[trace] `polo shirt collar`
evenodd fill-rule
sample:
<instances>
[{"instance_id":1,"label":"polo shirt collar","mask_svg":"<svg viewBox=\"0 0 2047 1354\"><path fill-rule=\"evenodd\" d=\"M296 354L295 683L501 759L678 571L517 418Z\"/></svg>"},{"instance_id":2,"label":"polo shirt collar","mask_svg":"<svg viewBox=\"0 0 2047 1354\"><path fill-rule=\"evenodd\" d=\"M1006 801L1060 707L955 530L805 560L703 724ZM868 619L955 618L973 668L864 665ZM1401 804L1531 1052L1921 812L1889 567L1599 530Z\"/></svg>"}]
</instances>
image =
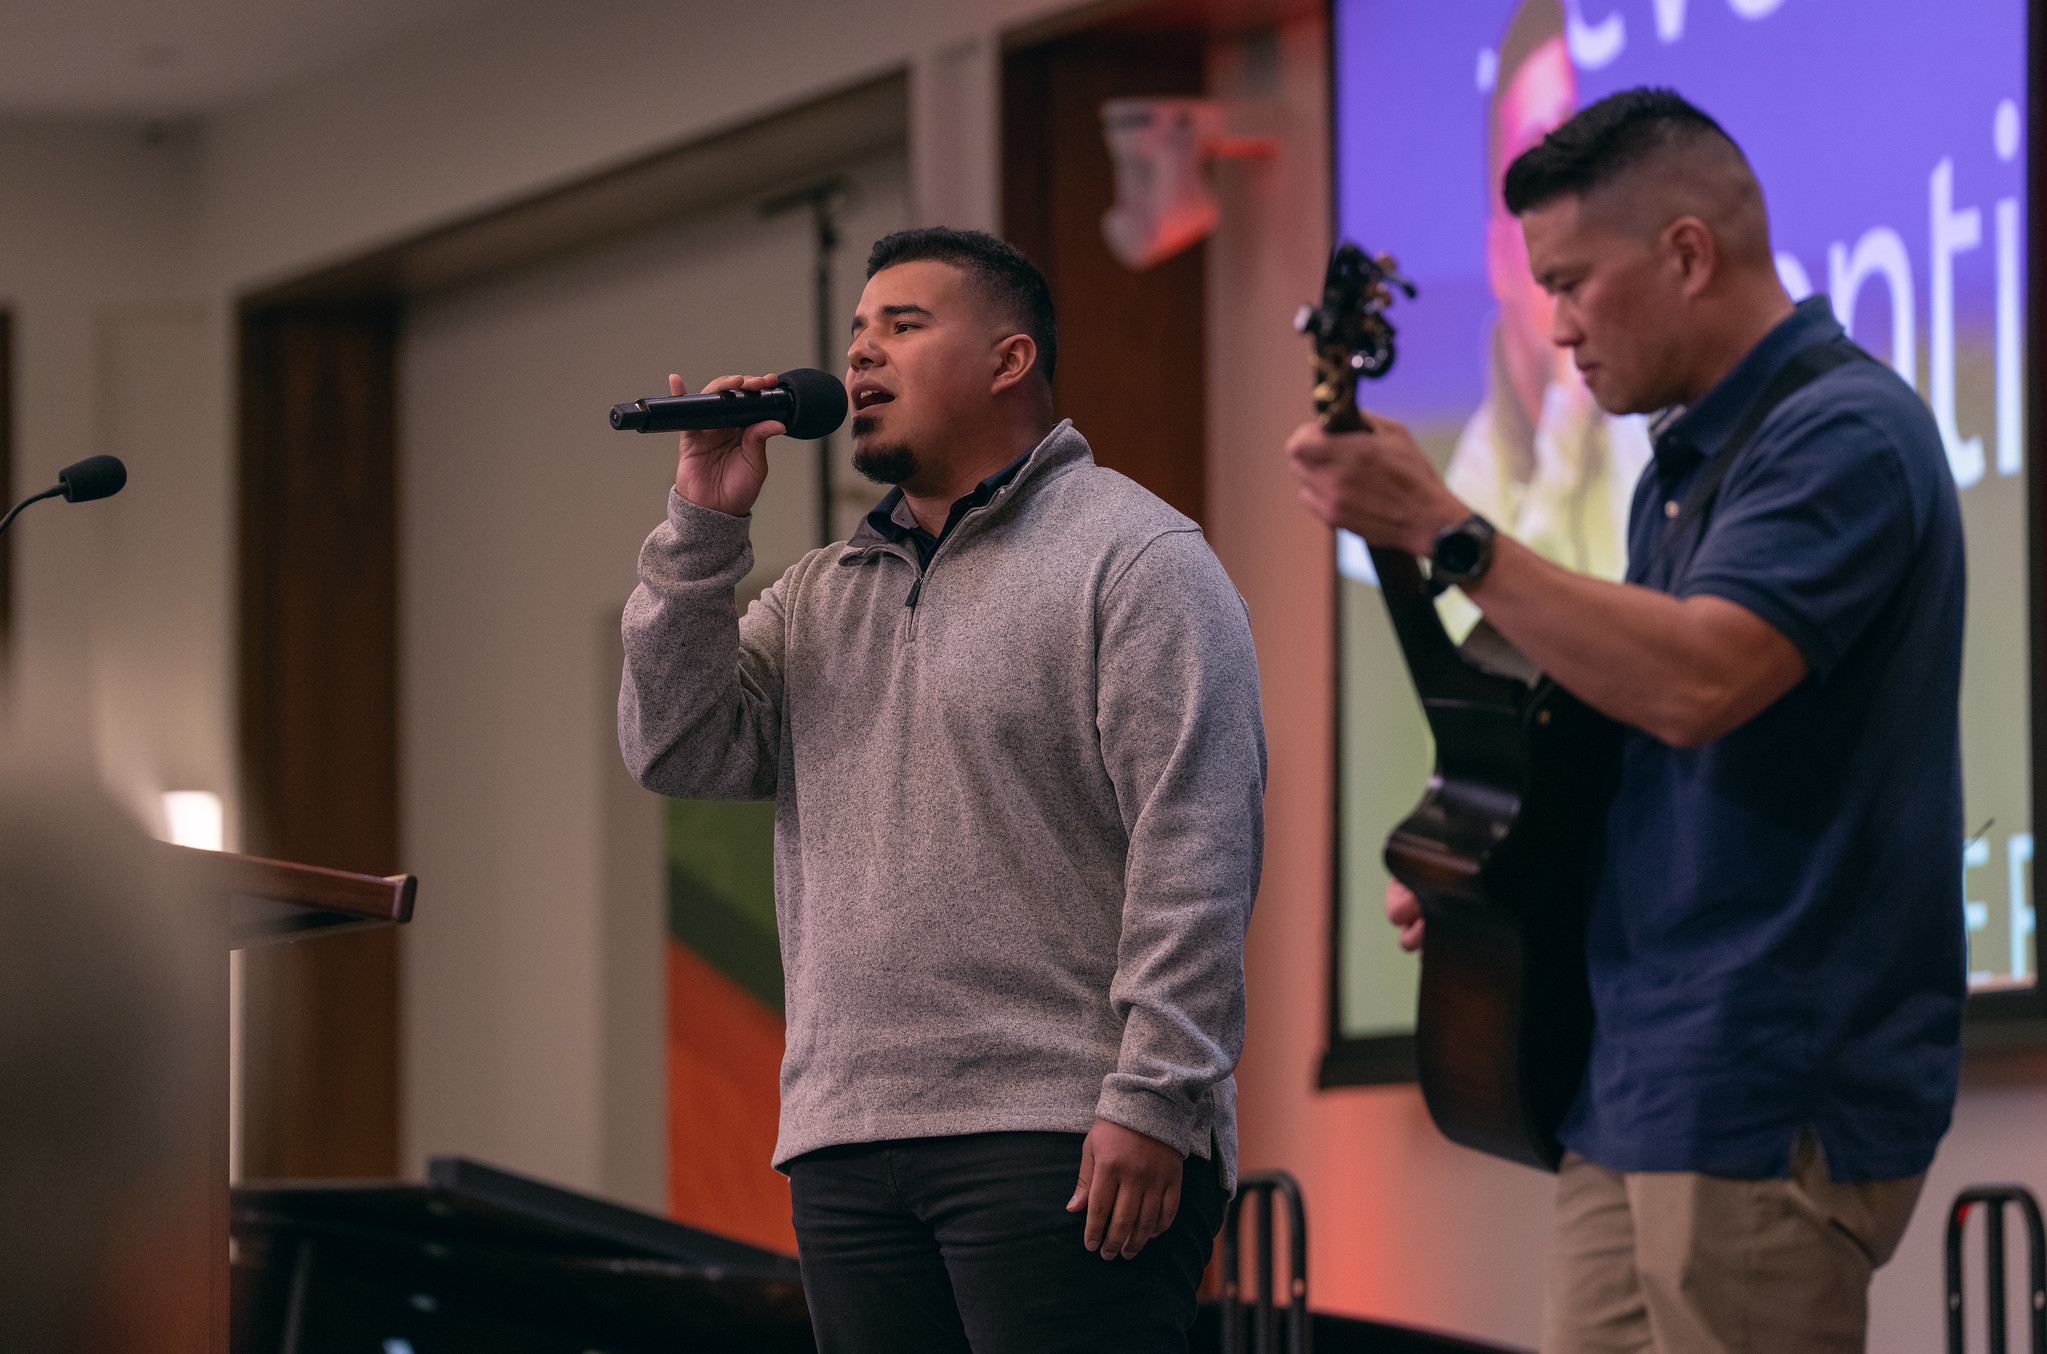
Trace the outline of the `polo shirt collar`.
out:
<instances>
[{"instance_id":1,"label":"polo shirt collar","mask_svg":"<svg viewBox=\"0 0 2047 1354\"><path fill-rule=\"evenodd\" d=\"M1825 294L1817 294L1797 303L1792 313L1765 335L1724 378L1693 404L1668 420L1660 418L1652 424L1658 473L1665 486L1674 486L1706 456L1718 450L1737 427L1750 405L1783 366L1803 350L1843 334Z\"/></svg>"}]
</instances>

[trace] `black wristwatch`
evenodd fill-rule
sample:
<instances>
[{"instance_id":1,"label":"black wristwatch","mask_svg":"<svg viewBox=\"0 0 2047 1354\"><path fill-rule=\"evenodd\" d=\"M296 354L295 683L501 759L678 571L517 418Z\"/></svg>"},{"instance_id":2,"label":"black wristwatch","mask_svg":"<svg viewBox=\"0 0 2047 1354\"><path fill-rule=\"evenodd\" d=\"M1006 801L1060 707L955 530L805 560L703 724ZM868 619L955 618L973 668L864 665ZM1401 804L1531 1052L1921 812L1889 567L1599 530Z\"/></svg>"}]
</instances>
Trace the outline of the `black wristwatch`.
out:
<instances>
[{"instance_id":1,"label":"black wristwatch","mask_svg":"<svg viewBox=\"0 0 2047 1354\"><path fill-rule=\"evenodd\" d=\"M1444 528L1435 536L1431 553L1431 581L1440 588L1451 586L1467 587L1482 577L1491 563L1495 527L1481 515L1473 514L1464 520Z\"/></svg>"}]
</instances>

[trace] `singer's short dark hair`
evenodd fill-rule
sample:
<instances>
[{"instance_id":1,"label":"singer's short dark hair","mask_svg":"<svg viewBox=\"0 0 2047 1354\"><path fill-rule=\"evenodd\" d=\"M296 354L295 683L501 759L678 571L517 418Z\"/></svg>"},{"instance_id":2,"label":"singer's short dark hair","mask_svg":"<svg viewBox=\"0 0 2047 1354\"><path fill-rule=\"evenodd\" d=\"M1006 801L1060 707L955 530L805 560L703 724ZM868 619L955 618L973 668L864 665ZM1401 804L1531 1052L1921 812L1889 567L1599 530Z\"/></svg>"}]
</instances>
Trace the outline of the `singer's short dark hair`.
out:
<instances>
[{"instance_id":1,"label":"singer's short dark hair","mask_svg":"<svg viewBox=\"0 0 2047 1354\"><path fill-rule=\"evenodd\" d=\"M875 242L867 262L868 278L886 268L923 260L943 262L961 270L1009 312L1022 333L1028 334L1038 347L1037 366L1048 383L1053 379L1057 354L1057 321L1050 287L1042 272L1011 244L985 232L936 226L898 231Z\"/></svg>"},{"instance_id":2,"label":"singer's short dark hair","mask_svg":"<svg viewBox=\"0 0 2047 1354\"><path fill-rule=\"evenodd\" d=\"M1502 198L1509 212L1516 216L1568 195L1584 196L1664 151L1690 148L1703 140L1718 139L1739 154L1739 148L1716 121L1669 88L1639 87L1615 93L1583 109L1513 161L1505 175Z\"/></svg>"}]
</instances>

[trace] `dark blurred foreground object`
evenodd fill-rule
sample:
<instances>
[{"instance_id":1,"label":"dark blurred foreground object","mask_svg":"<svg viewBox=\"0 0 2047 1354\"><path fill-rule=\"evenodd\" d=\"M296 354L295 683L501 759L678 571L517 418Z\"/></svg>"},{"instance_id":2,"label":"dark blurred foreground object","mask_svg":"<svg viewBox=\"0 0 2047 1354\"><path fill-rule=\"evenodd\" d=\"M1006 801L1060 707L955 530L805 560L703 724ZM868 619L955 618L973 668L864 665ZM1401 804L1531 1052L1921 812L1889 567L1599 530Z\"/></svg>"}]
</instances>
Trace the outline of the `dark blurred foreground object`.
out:
<instances>
[{"instance_id":1,"label":"dark blurred foreground object","mask_svg":"<svg viewBox=\"0 0 2047 1354\"><path fill-rule=\"evenodd\" d=\"M2047 1354L2047 1231L2043 1231L2042 1215L2034 1196L2022 1185L1980 1185L1963 1190L1951 1204L1946 1234L1945 1264L1949 1354L1963 1354L1965 1346L1963 1228L1973 1207L1984 1209L1986 1323L1986 1354L2008 1354L2004 1211L2008 1204L2017 1208L2027 1231L2029 1296L2030 1348L2033 1354Z\"/></svg>"},{"instance_id":2,"label":"dark blurred foreground object","mask_svg":"<svg viewBox=\"0 0 2047 1354\"><path fill-rule=\"evenodd\" d=\"M0 1348L11 1354L226 1354L228 1347L228 950L408 918L415 886L410 877L382 879L165 845L149 838L84 777L31 767L0 753L0 1277Z\"/></svg>"},{"instance_id":3,"label":"dark blurred foreground object","mask_svg":"<svg viewBox=\"0 0 2047 1354\"><path fill-rule=\"evenodd\" d=\"M234 1354L615 1354L667 1354L679 1350L742 1354L792 1354L815 1349L795 1259L458 1157L432 1160L427 1183L252 1182L234 1191ZM1500 1348L1405 1328L1317 1313L1312 1316L1312 1345L1323 1354L1508 1354ZM1189 1347L1200 1354L1231 1348L1241 1351L1250 1311L1207 1302L1198 1315ZM1246 1177L1244 1191L1262 1200L1259 1257L1270 1279L1270 1185L1277 1175ZM1305 1313L1304 1265L1297 1260L1293 1302ZM1224 1346L1225 1311L1235 1311L1238 1343ZM1293 1239L1305 1237L1296 1211Z\"/></svg>"},{"instance_id":4,"label":"dark blurred foreground object","mask_svg":"<svg viewBox=\"0 0 2047 1354\"><path fill-rule=\"evenodd\" d=\"M202 1136L203 1112L195 1092L204 937L191 928L191 885L136 826L87 783L0 755L0 1327L8 1354L130 1347L120 1333L127 1301L165 1296L152 1278L187 1199L178 1169Z\"/></svg>"},{"instance_id":5,"label":"dark blurred foreground object","mask_svg":"<svg viewBox=\"0 0 2047 1354\"><path fill-rule=\"evenodd\" d=\"M68 502L87 502L111 496L125 487L127 475L124 463L111 455L96 455L70 465L59 472L58 484L17 504L0 519L0 532L4 532L22 510L32 503L60 495Z\"/></svg>"}]
</instances>

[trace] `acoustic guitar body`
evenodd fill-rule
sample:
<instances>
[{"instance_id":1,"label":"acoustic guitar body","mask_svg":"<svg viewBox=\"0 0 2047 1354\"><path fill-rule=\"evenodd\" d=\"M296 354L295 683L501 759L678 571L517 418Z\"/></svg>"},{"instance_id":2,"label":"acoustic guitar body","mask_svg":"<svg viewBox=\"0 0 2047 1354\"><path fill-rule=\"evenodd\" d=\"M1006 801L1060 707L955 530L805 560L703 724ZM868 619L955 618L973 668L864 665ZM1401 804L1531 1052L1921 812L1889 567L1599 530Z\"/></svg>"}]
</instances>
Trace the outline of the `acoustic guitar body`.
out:
<instances>
[{"instance_id":1,"label":"acoustic guitar body","mask_svg":"<svg viewBox=\"0 0 2047 1354\"><path fill-rule=\"evenodd\" d=\"M1592 1026L1583 930L1618 750L1619 728L1544 678L1534 687L1507 681L1501 702L1424 698L1424 708L1437 744L1437 768L1421 803L1390 835L1384 854L1389 871L1419 896L1426 919L1416 1037L1419 1079L1431 1116L1448 1138L1479 1151L1554 1171L1563 1153L1556 1134L1585 1074Z\"/></svg>"}]
</instances>

